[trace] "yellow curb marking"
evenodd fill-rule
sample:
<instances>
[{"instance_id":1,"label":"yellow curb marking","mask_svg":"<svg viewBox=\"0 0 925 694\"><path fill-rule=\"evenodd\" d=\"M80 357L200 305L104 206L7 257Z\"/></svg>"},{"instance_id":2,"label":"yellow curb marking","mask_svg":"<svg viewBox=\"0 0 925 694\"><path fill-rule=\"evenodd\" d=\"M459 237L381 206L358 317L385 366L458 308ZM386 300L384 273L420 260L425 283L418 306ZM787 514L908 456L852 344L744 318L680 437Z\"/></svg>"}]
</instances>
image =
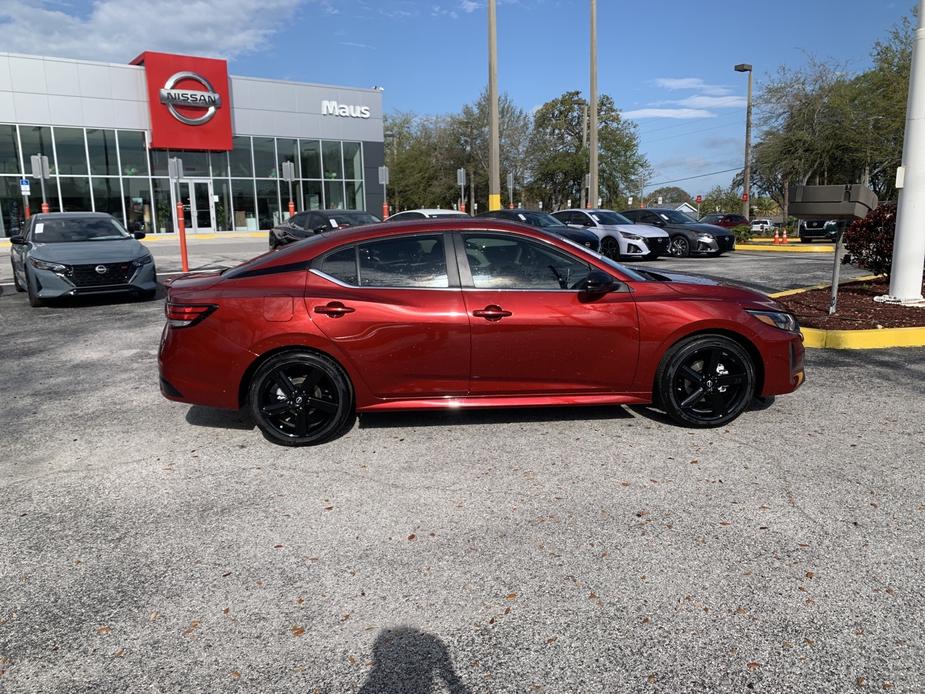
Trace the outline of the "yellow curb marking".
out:
<instances>
[{"instance_id":1,"label":"yellow curb marking","mask_svg":"<svg viewBox=\"0 0 925 694\"><path fill-rule=\"evenodd\" d=\"M832 254L834 251L834 247L828 246L800 245L769 245L746 243L736 244L735 250L787 253L803 253Z\"/></svg>"}]
</instances>

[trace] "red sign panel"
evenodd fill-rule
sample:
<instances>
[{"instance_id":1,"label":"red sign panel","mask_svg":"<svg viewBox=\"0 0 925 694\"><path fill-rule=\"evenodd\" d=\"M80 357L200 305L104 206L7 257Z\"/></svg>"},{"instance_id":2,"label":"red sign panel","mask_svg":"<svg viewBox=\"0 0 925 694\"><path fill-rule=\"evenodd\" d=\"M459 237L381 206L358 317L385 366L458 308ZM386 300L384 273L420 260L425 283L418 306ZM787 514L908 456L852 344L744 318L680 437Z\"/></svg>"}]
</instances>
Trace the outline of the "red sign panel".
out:
<instances>
[{"instance_id":1,"label":"red sign panel","mask_svg":"<svg viewBox=\"0 0 925 694\"><path fill-rule=\"evenodd\" d=\"M699 205L702 203L702 199L703 200L701 195L697 195L695 200L697 205Z\"/></svg>"},{"instance_id":2,"label":"red sign panel","mask_svg":"<svg viewBox=\"0 0 925 694\"><path fill-rule=\"evenodd\" d=\"M179 149L225 151L232 149L231 107L226 60L152 52L147 51L131 62L145 67L151 126L151 147L157 149Z\"/></svg>"}]
</instances>

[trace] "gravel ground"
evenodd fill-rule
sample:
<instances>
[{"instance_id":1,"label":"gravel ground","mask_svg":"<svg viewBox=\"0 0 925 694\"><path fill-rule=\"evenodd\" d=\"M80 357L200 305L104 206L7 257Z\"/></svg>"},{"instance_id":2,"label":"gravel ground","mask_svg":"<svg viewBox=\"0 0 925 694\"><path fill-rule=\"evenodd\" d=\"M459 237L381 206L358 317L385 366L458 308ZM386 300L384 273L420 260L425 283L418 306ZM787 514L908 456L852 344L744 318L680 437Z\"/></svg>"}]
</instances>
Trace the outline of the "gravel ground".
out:
<instances>
[{"instance_id":1,"label":"gravel ground","mask_svg":"<svg viewBox=\"0 0 925 694\"><path fill-rule=\"evenodd\" d=\"M748 412L723 430L689 432L644 409L607 408L364 415L348 435L322 447L292 450L270 445L243 416L167 402L157 392L156 349L162 321L161 302L96 304L33 309L8 289L0 297L0 381L3 385L0 472L0 692L203 691L306 692L779 692L925 691L925 498L925 434L925 350L808 353L808 382L799 392Z\"/></svg>"}]
</instances>

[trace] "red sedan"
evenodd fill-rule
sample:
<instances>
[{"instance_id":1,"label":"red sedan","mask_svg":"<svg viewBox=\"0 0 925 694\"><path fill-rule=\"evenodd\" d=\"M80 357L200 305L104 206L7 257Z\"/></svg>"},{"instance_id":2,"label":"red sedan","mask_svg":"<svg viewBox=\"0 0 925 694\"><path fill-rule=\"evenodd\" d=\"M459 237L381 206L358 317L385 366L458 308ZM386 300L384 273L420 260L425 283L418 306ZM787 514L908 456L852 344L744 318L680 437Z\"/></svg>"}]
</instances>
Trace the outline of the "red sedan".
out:
<instances>
[{"instance_id":1,"label":"red sedan","mask_svg":"<svg viewBox=\"0 0 925 694\"><path fill-rule=\"evenodd\" d=\"M757 292L691 277L634 271L570 241L518 223L486 219L404 221L320 235L263 255L228 271L185 275L169 286L159 360L162 393L170 400L233 410L247 406L268 440L289 445L315 444L336 437L352 424L356 412L510 406L656 404L679 424L694 427L722 426L738 416L754 398L792 392L803 383L803 345L796 320L772 300Z\"/></svg>"}]
</instances>

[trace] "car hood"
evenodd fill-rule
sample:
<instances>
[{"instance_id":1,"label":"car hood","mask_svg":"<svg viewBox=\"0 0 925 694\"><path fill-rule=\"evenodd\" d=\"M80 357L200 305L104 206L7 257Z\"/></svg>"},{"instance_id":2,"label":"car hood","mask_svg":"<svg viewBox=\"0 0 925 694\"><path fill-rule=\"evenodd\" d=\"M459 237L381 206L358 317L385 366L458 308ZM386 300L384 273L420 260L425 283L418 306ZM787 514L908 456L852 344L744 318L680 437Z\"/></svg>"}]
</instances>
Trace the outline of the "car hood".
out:
<instances>
[{"instance_id":1,"label":"car hood","mask_svg":"<svg viewBox=\"0 0 925 694\"><path fill-rule=\"evenodd\" d=\"M107 241L89 241L58 243L36 243L30 251L30 256L38 259L65 264L83 264L116 262L132 260L147 254L147 249L135 239L123 239Z\"/></svg>"},{"instance_id":2,"label":"car hood","mask_svg":"<svg viewBox=\"0 0 925 694\"><path fill-rule=\"evenodd\" d=\"M543 227L541 230L561 236L579 242L583 244L589 241L596 242L598 239L597 235L587 230L563 226L565 227Z\"/></svg>"},{"instance_id":3,"label":"car hood","mask_svg":"<svg viewBox=\"0 0 925 694\"><path fill-rule=\"evenodd\" d=\"M670 227L678 229L687 229L697 233L708 233L717 236L731 236L733 235L731 231L721 226L711 224L697 223L698 224L678 225L669 225Z\"/></svg>"},{"instance_id":4,"label":"car hood","mask_svg":"<svg viewBox=\"0 0 925 694\"><path fill-rule=\"evenodd\" d=\"M601 225L601 229L612 230L616 230L630 234L637 235L644 238L663 238L668 236L667 232L660 228L644 224L631 224L629 225Z\"/></svg>"},{"instance_id":5,"label":"car hood","mask_svg":"<svg viewBox=\"0 0 925 694\"><path fill-rule=\"evenodd\" d=\"M752 305L772 310L782 310L778 303L766 295L756 290L708 277L688 275L679 273L664 272L638 268L633 268L651 280L663 282L675 292L693 298L700 298L729 300Z\"/></svg>"}]
</instances>

